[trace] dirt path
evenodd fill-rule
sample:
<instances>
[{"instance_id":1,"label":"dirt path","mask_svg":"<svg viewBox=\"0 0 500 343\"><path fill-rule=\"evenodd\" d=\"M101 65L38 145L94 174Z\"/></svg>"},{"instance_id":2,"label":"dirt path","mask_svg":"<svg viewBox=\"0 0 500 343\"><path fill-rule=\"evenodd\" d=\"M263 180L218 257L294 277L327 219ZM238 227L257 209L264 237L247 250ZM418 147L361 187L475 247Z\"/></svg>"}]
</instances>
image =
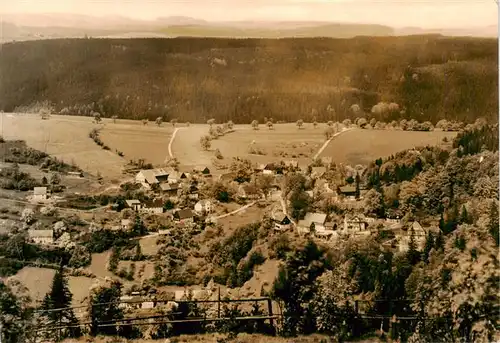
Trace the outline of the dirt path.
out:
<instances>
[{"instance_id":1,"label":"dirt path","mask_svg":"<svg viewBox=\"0 0 500 343\"><path fill-rule=\"evenodd\" d=\"M324 150L333 139L341 134L346 132L352 130L352 128L344 128L343 130L334 134L331 138L327 140L314 156L313 159L314 160L318 158L318 157Z\"/></svg>"},{"instance_id":2,"label":"dirt path","mask_svg":"<svg viewBox=\"0 0 500 343\"><path fill-rule=\"evenodd\" d=\"M171 158L175 157L174 156L172 152L172 143L173 143L177 133L179 130L179 128L175 128L174 132L173 133L169 142L168 149L169 157Z\"/></svg>"},{"instance_id":3,"label":"dirt path","mask_svg":"<svg viewBox=\"0 0 500 343\"><path fill-rule=\"evenodd\" d=\"M235 214L240 212L252 206L258 202L256 201L254 201L249 204L243 206L231 212L218 216L208 218L208 221L211 221L224 218Z\"/></svg>"}]
</instances>

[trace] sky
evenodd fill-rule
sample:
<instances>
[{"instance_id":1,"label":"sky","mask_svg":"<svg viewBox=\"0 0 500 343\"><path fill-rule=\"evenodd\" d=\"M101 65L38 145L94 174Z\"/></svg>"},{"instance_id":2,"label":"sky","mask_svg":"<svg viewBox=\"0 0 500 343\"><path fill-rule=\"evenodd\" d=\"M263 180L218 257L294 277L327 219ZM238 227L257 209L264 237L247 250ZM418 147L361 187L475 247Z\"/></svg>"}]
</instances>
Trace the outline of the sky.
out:
<instances>
[{"instance_id":1,"label":"sky","mask_svg":"<svg viewBox=\"0 0 500 343\"><path fill-rule=\"evenodd\" d=\"M114 15L146 20L171 16L186 16L213 21L236 21L241 20L270 21L323 21L380 24L396 27L415 26L426 28L468 28L492 25L498 25L498 6L494 0L166 0L162 1L158 0L0 0L0 11L4 13L70 13L100 16Z\"/></svg>"}]
</instances>

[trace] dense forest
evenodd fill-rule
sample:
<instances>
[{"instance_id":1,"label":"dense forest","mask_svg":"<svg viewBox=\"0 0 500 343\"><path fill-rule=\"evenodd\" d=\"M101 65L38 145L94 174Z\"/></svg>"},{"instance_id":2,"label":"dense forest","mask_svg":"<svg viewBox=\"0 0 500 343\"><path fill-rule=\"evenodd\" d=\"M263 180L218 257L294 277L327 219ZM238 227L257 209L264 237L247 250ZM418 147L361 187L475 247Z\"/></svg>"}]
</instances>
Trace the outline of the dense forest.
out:
<instances>
[{"instance_id":1,"label":"dense forest","mask_svg":"<svg viewBox=\"0 0 500 343\"><path fill-rule=\"evenodd\" d=\"M163 119L196 122L205 122L212 117L218 122L248 123L255 119L272 118L276 121L314 120L323 121L365 116L387 121L406 118L434 122L443 119L471 122L480 116L496 123L498 110L498 42L493 39L465 38L447 38L437 35L398 37L358 37L350 39L311 38L295 39L225 39L203 38L149 39L67 39L9 43L3 45L0 57L0 111L29 111L37 103L49 104L53 111L64 114L92 115L95 111L106 117ZM396 111L371 111L380 102L397 104Z\"/></svg>"}]
</instances>

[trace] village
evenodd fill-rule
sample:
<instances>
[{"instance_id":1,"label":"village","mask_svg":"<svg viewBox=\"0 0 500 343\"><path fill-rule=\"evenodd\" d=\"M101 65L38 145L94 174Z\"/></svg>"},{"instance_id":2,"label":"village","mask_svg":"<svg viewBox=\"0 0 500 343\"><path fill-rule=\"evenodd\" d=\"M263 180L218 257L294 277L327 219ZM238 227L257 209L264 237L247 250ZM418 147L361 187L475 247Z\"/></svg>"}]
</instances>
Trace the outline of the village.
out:
<instances>
[{"instance_id":1,"label":"village","mask_svg":"<svg viewBox=\"0 0 500 343\"><path fill-rule=\"evenodd\" d=\"M208 166L183 171L179 166L137 170L132 179L128 179L113 196L114 201L89 211L80 212L90 234L108 231L126 235L135 230L139 220L146 229L131 236L131 240L168 237L175 239L172 232L190 232L195 234L209 227L216 227L221 219L229 217L236 218L238 226L252 224L238 217L253 207L258 216L251 218L270 223L269 227L275 234L286 233L299 237L316 240L320 244L335 246L354 238L363 240L370 236L377 237L385 249L397 252L406 252L413 243L420 249L424 246L427 232L439 230L434 226L423 227L418 221L406 221L400 213L390 218L379 218L365 214L366 187L360 182L359 174L363 170L351 171L344 185L331 188L329 181L338 169L329 158L316 159L308 166L299 167L298 161L292 160L282 161L278 163L253 165L247 160L235 158L230 171L214 176ZM121 298L123 308L130 310L146 310L165 305L171 306L170 301L180 301L184 299L217 299L220 295L220 286L215 286L213 278L205 287L171 287L165 292L144 281L142 276L142 287L134 284ZM22 217L34 217L25 220L29 241L43 248L75 249L85 234L69 230L62 220L52 225L29 225L36 220L37 212L30 210L24 210ZM68 207L63 196L52 194L49 186L35 187L27 200L38 207L40 213L51 207L63 209ZM307 211L294 217L290 197L295 179L299 178L304 181L304 192L310 199ZM320 210L326 206L343 208L344 215ZM127 276L127 271L109 267L109 259L106 267L121 277ZM231 296L231 289L223 285L224 296ZM76 174L72 177L84 178L83 174ZM225 205L229 203L236 205L228 209ZM233 292L233 297L242 296Z\"/></svg>"}]
</instances>

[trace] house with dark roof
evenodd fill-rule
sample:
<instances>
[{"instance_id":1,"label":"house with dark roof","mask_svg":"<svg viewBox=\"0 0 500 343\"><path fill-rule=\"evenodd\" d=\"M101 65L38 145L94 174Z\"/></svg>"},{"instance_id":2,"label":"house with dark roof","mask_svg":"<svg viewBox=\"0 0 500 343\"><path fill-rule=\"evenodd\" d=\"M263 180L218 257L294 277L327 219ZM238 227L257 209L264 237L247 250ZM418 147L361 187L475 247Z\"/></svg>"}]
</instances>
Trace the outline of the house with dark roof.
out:
<instances>
[{"instance_id":1,"label":"house with dark roof","mask_svg":"<svg viewBox=\"0 0 500 343\"><path fill-rule=\"evenodd\" d=\"M194 212L189 209L183 209L175 211L173 216L175 221L180 223L183 224L193 223L194 221Z\"/></svg>"},{"instance_id":2,"label":"house with dark roof","mask_svg":"<svg viewBox=\"0 0 500 343\"><path fill-rule=\"evenodd\" d=\"M346 186L339 187L339 193L344 196L347 197L351 198L355 198L356 194L356 187L352 185L344 185Z\"/></svg>"},{"instance_id":3,"label":"house with dark roof","mask_svg":"<svg viewBox=\"0 0 500 343\"><path fill-rule=\"evenodd\" d=\"M139 211L140 213L159 214L163 213L164 211L163 205L164 205L163 201L160 199L156 199L152 201L145 201L142 207Z\"/></svg>"},{"instance_id":4,"label":"house with dark roof","mask_svg":"<svg viewBox=\"0 0 500 343\"><path fill-rule=\"evenodd\" d=\"M160 168L158 169L147 169L139 171L135 178L136 182L142 184L146 189L150 189L151 186L159 184L163 182L167 182L169 175L169 171Z\"/></svg>"},{"instance_id":5,"label":"house with dark roof","mask_svg":"<svg viewBox=\"0 0 500 343\"><path fill-rule=\"evenodd\" d=\"M161 184L160 185L160 189L162 193L171 197L173 197L177 196L180 185L179 183L163 183Z\"/></svg>"},{"instance_id":6,"label":"house with dark roof","mask_svg":"<svg viewBox=\"0 0 500 343\"><path fill-rule=\"evenodd\" d=\"M195 167L193 171L206 177L210 177L211 175L210 169L209 168L205 166L206 167Z\"/></svg>"},{"instance_id":7,"label":"house with dark roof","mask_svg":"<svg viewBox=\"0 0 500 343\"><path fill-rule=\"evenodd\" d=\"M271 218L274 224L274 229L277 230L282 231L290 229L291 225L291 221L288 216L281 211L274 213L273 214Z\"/></svg>"}]
</instances>

